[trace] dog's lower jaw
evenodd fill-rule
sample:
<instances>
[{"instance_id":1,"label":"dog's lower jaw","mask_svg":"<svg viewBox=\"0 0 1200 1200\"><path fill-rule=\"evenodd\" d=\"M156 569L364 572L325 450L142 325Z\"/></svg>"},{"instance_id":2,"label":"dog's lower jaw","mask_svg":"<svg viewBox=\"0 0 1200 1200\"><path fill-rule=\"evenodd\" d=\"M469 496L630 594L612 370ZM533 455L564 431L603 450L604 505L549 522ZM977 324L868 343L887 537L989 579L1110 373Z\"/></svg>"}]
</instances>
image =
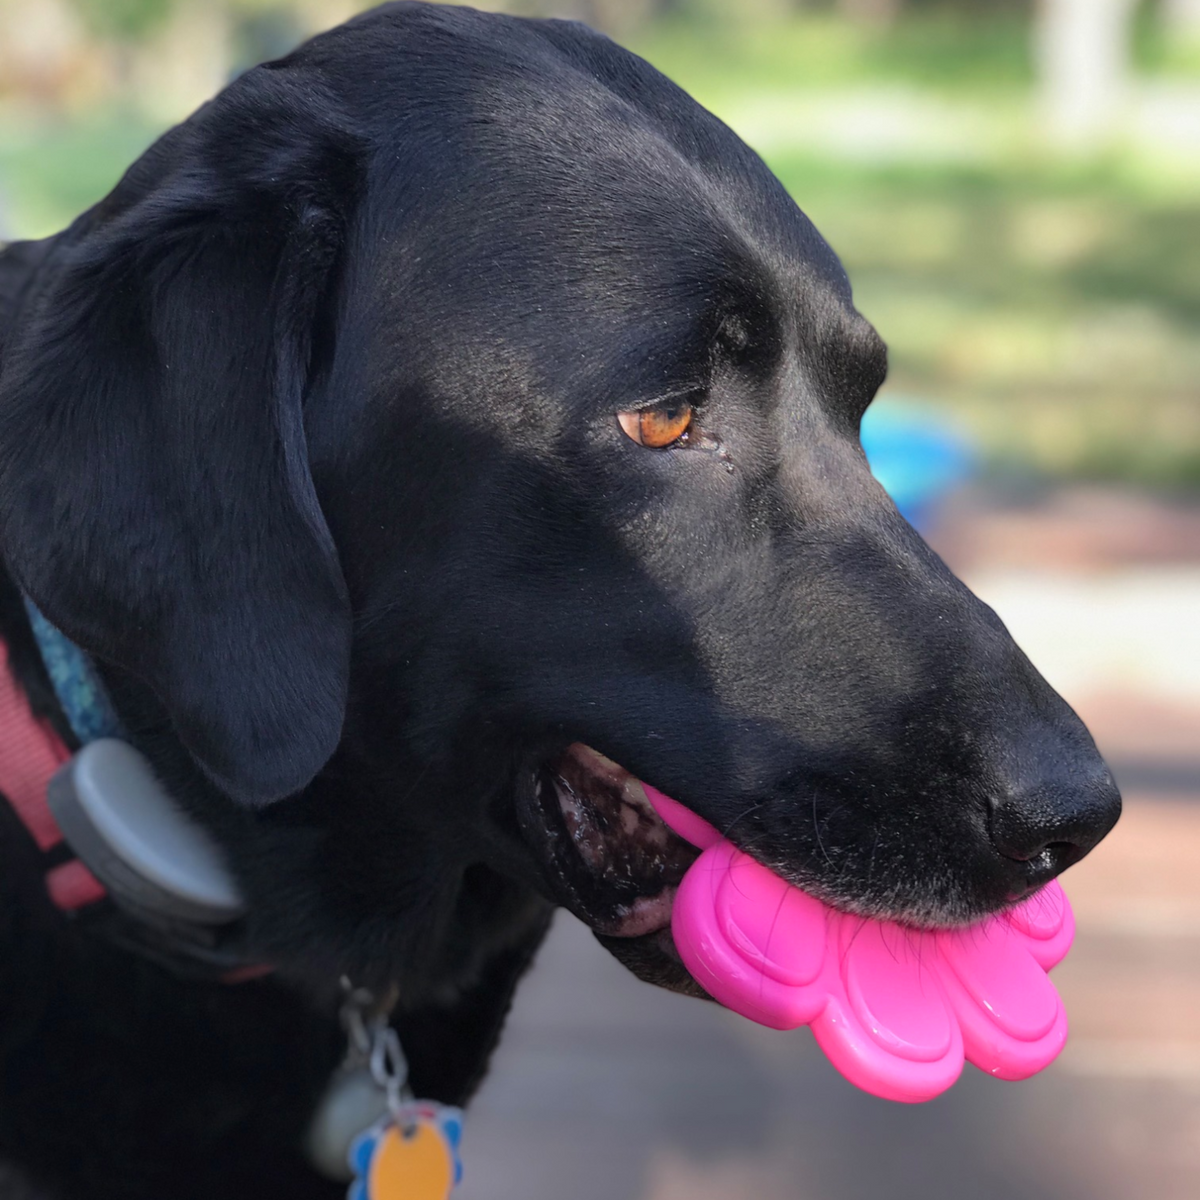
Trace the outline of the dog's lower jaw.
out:
<instances>
[{"instance_id":1,"label":"dog's lower jaw","mask_svg":"<svg viewBox=\"0 0 1200 1200\"><path fill-rule=\"evenodd\" d=\"M595 937L612 955L642 981L682 994L702 999L712 999L688 972L678 954L669 927L636 937L612 937L596 932Z\"/></svg>"},{"instance_id":2,"label":"dog's lower jaw","mask_svg":"<svg viewBox=\"0 0 1200 1200\"><path fill-rule=\"evenodd\" d=\"M517 788L517 814L524 836L542 862L542 873L555 899L603 937L620 941L652 939L668 933L675 889L698 853L663 824L634 776L584 744L576 743L540 762Z\"/></svg>"}]
</instances>

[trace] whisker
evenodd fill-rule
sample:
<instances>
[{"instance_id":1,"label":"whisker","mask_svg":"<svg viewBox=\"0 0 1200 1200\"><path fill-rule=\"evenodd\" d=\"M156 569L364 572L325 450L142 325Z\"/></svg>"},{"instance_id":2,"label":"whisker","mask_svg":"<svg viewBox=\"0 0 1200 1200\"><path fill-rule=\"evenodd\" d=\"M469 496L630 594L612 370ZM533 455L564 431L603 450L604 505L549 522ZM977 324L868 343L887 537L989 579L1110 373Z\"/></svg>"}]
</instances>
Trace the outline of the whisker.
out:
<instances>
[{"instance_id":1,"label":"whisker","mask_svg":"<svg viewBox=\"0 0 1200 1200\"><path fill-rule=\"evenodd\" d=\"M722 832L722 836L728 839L730 834L735 826L746 817L759 808L763 807L766 802L760 800L751 804L729 823Z\"/></svg>"},{"instance_id":2,"label":"whisker","mask_svg":"<svg viewBox=\"0 0 1200 1200\"><path fill-rule=\"evenodd\" d=\"M812 813L814 830L818 846L827 864L831 867L836 866L826 849L822 838L821 823L818 816L817 804L818 790L814 787L812 793Z\"/></svg>"}]
</instances>

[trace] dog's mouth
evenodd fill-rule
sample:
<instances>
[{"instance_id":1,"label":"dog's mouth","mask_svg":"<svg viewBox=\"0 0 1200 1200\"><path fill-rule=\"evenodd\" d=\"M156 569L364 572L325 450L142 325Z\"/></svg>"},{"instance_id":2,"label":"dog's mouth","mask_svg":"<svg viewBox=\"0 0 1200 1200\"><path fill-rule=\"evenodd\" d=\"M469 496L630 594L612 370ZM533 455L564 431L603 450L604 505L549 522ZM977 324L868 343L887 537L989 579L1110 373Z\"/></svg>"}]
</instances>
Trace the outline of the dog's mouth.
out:
<instances>
[{"instance_id":1,"label":"dog's mouth","mask_svg":"<svg viewBox=\"0 0 1200 1200\"><path fill-rule=\"evenodd\" d=\"M639 781L626 770L583 743L574 743L534 769L531 797L519 808L524 835L542 854L556 899L605 938L638 939L665 933L663 949L672 950L667 944L674 891L699 852L666 827L652 807Z\"/></svg>"}]
</instances>

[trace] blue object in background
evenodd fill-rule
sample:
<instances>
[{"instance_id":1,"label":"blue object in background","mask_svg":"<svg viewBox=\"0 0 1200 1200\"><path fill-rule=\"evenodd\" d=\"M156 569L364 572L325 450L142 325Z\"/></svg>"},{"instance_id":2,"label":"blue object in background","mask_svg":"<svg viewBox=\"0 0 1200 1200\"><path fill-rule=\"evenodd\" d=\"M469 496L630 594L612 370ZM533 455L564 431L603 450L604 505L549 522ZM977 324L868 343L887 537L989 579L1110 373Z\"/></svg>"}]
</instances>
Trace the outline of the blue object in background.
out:
<instances>
[{"instance_id":1,"label":"blue object in background","mask_svg":"<svg viewBox=\"0 0 1200 1200\"><path fill-rule=\"evenodd\" d=\"M945 418L919 405L896 398L886 398L873 404L864 415L861 427L861 441L873 474L889 494L904 517L921 532L927 529L940 499L972 474L976 457L968 441L948 426Z\"/></svg>"}]
</instances>

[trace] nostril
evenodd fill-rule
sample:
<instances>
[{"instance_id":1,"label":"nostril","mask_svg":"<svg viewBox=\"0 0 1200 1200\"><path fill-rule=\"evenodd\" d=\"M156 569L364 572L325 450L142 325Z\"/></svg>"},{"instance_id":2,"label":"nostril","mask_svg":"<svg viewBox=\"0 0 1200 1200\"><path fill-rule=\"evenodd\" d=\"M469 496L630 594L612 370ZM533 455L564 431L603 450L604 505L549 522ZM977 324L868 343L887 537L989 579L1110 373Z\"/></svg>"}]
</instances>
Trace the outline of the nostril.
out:
<instances>
[{"instance_id":1,"label":"nostril","mask_svg":"<svg viewBox=\"0 0 1200 1200\"><path fill-rule=\"evenodd\" d=\"M1109 772L1105 771L1081 782L1042 784L1010 793L990 805L989 823L991 837L997 851L1006 858L1023 863L1041 859L1036 865L1050 878L1083 857L1107 834L1119 817L1121 806L1120 794Z\"/></svg>"},{"instance_id":2,"label":"nostril","mask_svg":"<svg viewBox=\"0 0 1200 1200\"><path fill-rule=\"evenodd\" d=\"M1049 842L1045 848L1045 852L1057 856L1063 856L1072 852L1081 849L1077 844L1065 841Z\"/></svg>"},{"instance_id":3,"label":"nostril","mask_svg":"<svg viewBox=\"0 0 1200 1200\"><path fill-rule=\"evenodd\" d=\"M1049 843L1043 852L1041 857L1045 858L1048 871L1048 878L1055 876L1065 870L1083 857L1091 848L1072 842L1058 841Z\"/></svg>"}]
</instances>

